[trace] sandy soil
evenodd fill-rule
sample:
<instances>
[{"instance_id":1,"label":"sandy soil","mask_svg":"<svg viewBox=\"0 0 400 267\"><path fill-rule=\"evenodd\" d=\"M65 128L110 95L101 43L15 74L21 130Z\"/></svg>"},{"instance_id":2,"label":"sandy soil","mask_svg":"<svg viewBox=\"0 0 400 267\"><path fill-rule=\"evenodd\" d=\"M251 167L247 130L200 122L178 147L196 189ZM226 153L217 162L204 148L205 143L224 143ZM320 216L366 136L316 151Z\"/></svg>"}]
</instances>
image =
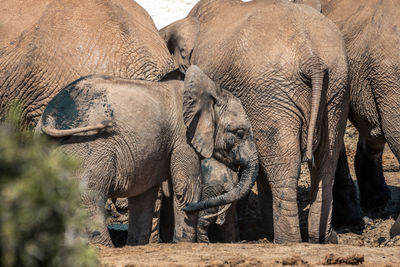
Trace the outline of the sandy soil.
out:
<instances>
[{"instance_id":1,"label":"sandy soil","mask_svg":"<svg viewBox=\"0 0 400 267\"><path fill-rule=\"evenodd\" d=\"M130 247L126 247L118 249L100 248L102 266L114 267L121 266L127 267L140 266L194 266L223 267L234 266L238 267L251 266L278 266L287 265L316 266L336 264L354 265L359 264L363 264L363 266L400 266L400 248L379 248L359 247L343 245L326 245L298 244L276 245L268 243L258 244L185 244L182 243L178 244L153 244L144 246Z\"/></svg>"},{"instance_id":2,"label":"sandy soil","mask_svg":"<svg viewBox=\"0 0 400 267\"><path fill-rule=\"evenodd\" d=\"M400 181L399 164L389 149L385 149L383 160L386 180L392 192L392 199L385 209L376 211L364 217L363 224L347 228L336 229L339 239L339 245L315 245L306 243L281 245L272 244L265 239L261 239L261 230L258 226L261 219L258 207L256 194L252 194L248 204L246 217L239 222L242 238L254 241L242 241L236 244L193 244L189 243L179 244L152 244L144 246L115 248L98 247L102 266L218 266L278 266L287 265L314 266L338 264L347 265L380 266L400 266L400 236L390 239L389 230L394 221L395 216L400 212ZM306 226L306 217L308 212L309 174L306 166L302 166L298 193L299 205L301 209L300 220L303 232ZM357 133L353 126L349 124L346 131L346 146L352 175L355 179L353 164L357 141ZM127 217L121 216L113 221L124 221Z\"/></svg>"}]
</instances>

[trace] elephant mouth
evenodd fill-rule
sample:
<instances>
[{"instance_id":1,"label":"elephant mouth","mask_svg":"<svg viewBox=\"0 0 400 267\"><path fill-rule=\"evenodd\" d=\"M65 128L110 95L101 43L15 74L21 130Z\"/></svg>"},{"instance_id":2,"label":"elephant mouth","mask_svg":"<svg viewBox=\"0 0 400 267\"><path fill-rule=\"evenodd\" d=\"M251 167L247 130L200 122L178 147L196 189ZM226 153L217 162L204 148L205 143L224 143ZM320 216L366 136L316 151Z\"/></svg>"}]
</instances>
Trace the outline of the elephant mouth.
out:
<instances>
[{"instance_id":1,"label":"elephant mouth","mask_svg":"<svg viewBox=\"0 0 400 267\"><path fill-rule=\"evenodd\" d=\"M233 160L227 158L230 158L221 154L223 153L216 152L213 154L213 158L214 158L225 165L227 167L231 170L235 172L238 172L240 168L240 164L238 162L234 162Z\"/></svg>"}]
</instances>

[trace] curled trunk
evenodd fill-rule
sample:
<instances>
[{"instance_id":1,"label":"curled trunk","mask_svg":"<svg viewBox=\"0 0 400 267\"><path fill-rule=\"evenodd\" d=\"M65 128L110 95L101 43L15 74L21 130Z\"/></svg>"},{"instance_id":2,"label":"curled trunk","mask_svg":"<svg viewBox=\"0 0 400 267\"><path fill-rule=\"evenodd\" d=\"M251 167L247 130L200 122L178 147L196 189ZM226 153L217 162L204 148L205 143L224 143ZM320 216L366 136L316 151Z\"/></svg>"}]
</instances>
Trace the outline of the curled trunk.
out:
<instances>
[{"instance_id":1,"label":"curled trunk","mask_svg":"<svg viewBox=\"0 0 400 267\"><path fill-rule=\"evenodd\" d=\"M246 195L250 191L256 180L258 173L258 159L254 160L251 160L248 164L244 166L243 170L241 173L240 181L233 189L226 193L219 196L215 197L195 203L189 203L185 206L184 210L187 212L193 212L198 211L231 203L240 199Z\"/></svg>"}]
</instances>

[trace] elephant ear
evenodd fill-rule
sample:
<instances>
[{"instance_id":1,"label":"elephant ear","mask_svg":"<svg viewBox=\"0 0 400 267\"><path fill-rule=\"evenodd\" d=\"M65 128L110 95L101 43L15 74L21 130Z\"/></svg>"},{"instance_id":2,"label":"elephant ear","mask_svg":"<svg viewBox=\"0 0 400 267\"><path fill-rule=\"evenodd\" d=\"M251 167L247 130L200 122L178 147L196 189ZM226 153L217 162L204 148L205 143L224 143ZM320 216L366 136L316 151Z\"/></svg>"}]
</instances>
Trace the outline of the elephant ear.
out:
<instances>
[{"instance_id":1,"label":"elephant ear","mask_svg":"<svg viewBox=\"0 0 400 267\"><path fill-rule=\"evenodd\" d=\"M49 103L42 114L41 121L44 127L60 130L65 130L89 126L100 123L103 121L114 121L114 107L108 102L108 94L105 88L96 87L95 84L98 80L110 79L110 77L104 76L85 76L71 83L61 90Z\"/></svg>"},{"instance_id":2,"label":"elephant ear","mask_svg":"<svg viewBox=\"0 0 400 267\"><path fill-rule=\"evenodd\" d=\"M310 6L317 10L318 12L322 12L322 9L320 0L292 0L292 2L300 4L302 4Z\"/></svg>"},{"instance_id":3,"label":"elephant ear","mask_svg":"<svg viewBox=\"0 0 400 267\"><path fill-rule=\"evenodd\" d=\"M187 134L190 139L193 146L203 157L208 158L212 156L214 148L215 116L214 115L214 106L218 101L220 90L217 84L214 83L207 75L203 73L201 69L193 65L187 70L184 85L183 110L184 123L187 127Z\"/></svg>"},{"instance_id":4,"label":"elephant ear","mask_svg":"<svg viewBox=\"0 0 400 267\"><path fill-rule=\"evenodd\" d=\"M167 44L169 51L173 56L176 67L180 69L184 74L186 70L190 65L190 58L199 32L200 24L197 18L192 17L188 17L177 21L167 26L160 30L160 35L163 37Z\"/></svg>"}]
</instances>

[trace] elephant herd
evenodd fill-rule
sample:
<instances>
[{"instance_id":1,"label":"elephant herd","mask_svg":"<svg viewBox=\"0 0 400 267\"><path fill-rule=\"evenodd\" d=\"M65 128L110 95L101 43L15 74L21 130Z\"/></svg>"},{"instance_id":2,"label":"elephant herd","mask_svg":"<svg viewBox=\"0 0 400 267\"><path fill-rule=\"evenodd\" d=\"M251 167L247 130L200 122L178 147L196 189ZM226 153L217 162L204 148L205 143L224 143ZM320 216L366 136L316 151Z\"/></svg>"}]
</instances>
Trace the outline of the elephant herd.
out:
<instances>
[{"instance_id":1,"label":"elephant herd","mask_svg":"<svg viewBox=\"0 0 400 267\"><path fill-rule=\"evenodd\" d=\"M107 198L128 198L129 222L127 245L148 244L152 232L155 204L161 193L172 196L171 209L164 208L173 221L168 230L173 241L209 242L208 230L211 223L221 225L221 239L227 243L237 240L234 224L236 202L247 196L256 181L264 235L278 243L302 241L297 200L297 185L302 162L308 162L311 178L310 210L308 216L308 241L315 243L336 243L338 238L332 226L360 223L363 211L385 206L390 199L390 192L383 177L382 154L386 142L400 161L400 2L396 0L375 1L317 0L256 0L244 2L240 0L200 0L186 17L157 31L151 17L134 0L36 0L29 4L6 0L4 4L8 12L0 20L0 119L4 118L10 105L17 101L22 105L24 122L54 140L65 153L80 157L82 164L75 176L82 188L82 203L92 220L87 230L90 241L112 246L102 208ZM360 204L350 174L343 140L347 118L353 123L359 132L355 166L360 194ZM391 229L391 237L400 234L400 221L399 217Z\"/></svg>"}]
</instances>

